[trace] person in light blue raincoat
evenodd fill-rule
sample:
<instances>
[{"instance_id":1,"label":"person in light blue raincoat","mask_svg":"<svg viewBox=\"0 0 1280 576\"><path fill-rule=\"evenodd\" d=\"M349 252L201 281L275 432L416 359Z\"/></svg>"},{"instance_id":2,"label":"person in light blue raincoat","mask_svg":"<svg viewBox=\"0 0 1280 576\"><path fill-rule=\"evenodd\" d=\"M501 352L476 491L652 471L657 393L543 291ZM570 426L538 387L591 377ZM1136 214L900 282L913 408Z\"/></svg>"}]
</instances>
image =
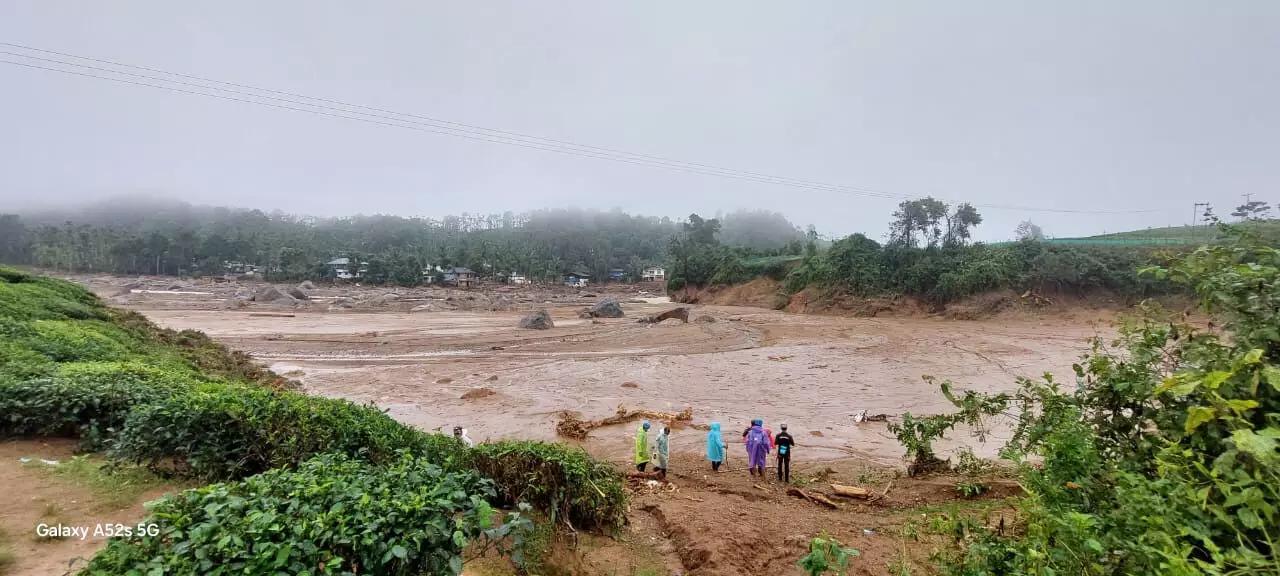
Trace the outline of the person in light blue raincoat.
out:
<instances>
[{"instance_id":1,"label":"person in light blue raincoat","mask_svg":"<svg viewBox=\"0 0 1280 576\"><path fill-rule=\"evenodd\" d=\"M707 435L706 446L706 451L707 457L712 465L713 472L717 472L725 460L727 447L721 434L721 424L717 422L713 422Z\"/></svg>"}]
</instances>

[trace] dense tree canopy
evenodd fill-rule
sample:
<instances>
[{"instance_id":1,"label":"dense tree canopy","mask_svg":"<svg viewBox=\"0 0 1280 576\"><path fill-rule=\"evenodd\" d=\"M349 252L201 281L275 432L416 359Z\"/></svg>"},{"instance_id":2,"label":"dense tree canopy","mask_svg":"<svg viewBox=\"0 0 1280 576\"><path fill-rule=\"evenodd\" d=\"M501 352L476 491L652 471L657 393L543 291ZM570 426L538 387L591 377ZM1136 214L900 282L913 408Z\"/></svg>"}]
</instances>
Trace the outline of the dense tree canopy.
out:
<instances>
[{"instance_id":1,"label":"dense tree canopy","mask_svg":"<svg viewBox=\"0 0 1280 576\"><path fill-rule=\"evenodd\" d=\"M202 207L163 201L122 201L83 210L0 216L0 261L66 270L138 274L221 274L229 262L258 266L268 278L283 280L324 277L328 261L345 256L364 269L367 280L412 285L421 281L423 270L463 265L486 277L513 272L535 279L555 280L567 272L584 272L601 279L617 268L636 279L644 266L666 263L672 239L684 233L703 246L716 244L721 222L692 215L685 228L669 218L634 216L617 211L601 212L572 209L543 210L522 214L466 214L435 219L376 215L321 219L255 210ZM777 215L767 217L775 241L758 236L751 241L760 246L782 243L781 228L795 233L797 228ZM733 217L738 237L751 238L746 229L757 217L746 213Z\"/></svg>"}]
</instances>

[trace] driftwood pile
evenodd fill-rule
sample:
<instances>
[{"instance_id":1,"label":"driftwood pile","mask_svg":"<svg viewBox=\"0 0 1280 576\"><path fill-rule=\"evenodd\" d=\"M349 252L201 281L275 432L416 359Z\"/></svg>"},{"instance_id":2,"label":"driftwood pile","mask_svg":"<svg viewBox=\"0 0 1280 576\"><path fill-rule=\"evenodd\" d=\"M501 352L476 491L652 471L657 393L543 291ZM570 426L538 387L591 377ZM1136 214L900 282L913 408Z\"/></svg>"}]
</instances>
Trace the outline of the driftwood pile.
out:
<instances>
[{"instance_id":1,"label":"driftwood pile","mask_svg":"<svg viewBox=\"0 0 1280 576\"><path fill-rule=\"evenodd\" d=\"M663 422L682 421L690 421L692 417L692 408L686 408L683 412L675 413L644 410L628 411L625 406L619 405L615 415L599 420L583 420L573 413L569 412L562 412L556 426L557 433L561 436L580 440L586 438L592 430L604 426L619 424L642 418Z\"/></svg>"}]
</instances>

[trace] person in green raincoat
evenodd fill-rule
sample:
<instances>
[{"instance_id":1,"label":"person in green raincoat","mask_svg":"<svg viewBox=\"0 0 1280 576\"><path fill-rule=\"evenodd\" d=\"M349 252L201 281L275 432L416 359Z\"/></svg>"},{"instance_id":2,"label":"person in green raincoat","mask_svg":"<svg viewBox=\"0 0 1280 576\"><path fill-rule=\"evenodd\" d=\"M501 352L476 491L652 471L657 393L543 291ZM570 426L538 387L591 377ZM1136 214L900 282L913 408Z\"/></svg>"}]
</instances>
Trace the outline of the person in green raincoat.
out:
<instances>
[{"instance_id":1,"label":"person in green raincoat","mask_svg":"<svg viewBox=\"0 0 1280 576\"><path fill-rule=\"evenodd\" d=\"M645 419L637 430L635 445L635 459L636 469L641 472L644 472L646 467L650 460L647 433L651 426L649 422Z\"/></svg>"}]
</instances>

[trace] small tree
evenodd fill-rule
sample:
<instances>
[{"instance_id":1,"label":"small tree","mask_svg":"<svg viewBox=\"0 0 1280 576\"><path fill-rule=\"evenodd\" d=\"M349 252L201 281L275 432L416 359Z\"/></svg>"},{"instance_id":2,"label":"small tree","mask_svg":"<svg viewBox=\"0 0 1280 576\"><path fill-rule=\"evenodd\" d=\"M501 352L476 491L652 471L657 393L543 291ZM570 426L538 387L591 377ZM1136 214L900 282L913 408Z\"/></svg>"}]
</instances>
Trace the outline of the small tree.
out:
<instances>
[{"instance_id":1,"label":"small tree","mask_svg":"<svg viewBox=\"0 0 1280 576\"><path fill-rule=\"evenodd\" d=\"M1044 239L1044 234L1042 228L1030 220L1027 220L1020 223L1015 230L1015 236L1017 240L1024 241L1038 241Z\"/></svg>"},{"instance_id":2,"label":"small tree","mask_svg":"<svg viewBox=\"0 0 1280 576\"><path fill-rule=\"evenodd\" d=\"M948 215L948 205L931 197L916 200L910 200L901 202L897 211L893 213L894 218L890 232L890 243L913 248L918 245L916 237L918 234L928 247L935 247L943 236L941 220Z\"/></svg>"},{"instance_id":3,"label":"small tree","mask_svg":"<svg viewBox=\"0 0 1280 576\"><path fill-rule=\"evenodd\" d=\"M975 207L968 203L962 203L952 212L946 215L946 233L943 244L947 246L957 246L965 244L971 236L971 230L982 222L982 217Z\"/></svg>"},{"instance_id":4,"label":"small tree","mask_svg":"<svg viewBox=\"0 0 1280 576\"><path fill-rule=\"evenodd\" d=\"M1237 207L1231 214L1243 221L1253 221L1265 219L1270 216L1271 207L1268 202L1258 201L1251 201Z\"/></svg>"}]
</instances>

